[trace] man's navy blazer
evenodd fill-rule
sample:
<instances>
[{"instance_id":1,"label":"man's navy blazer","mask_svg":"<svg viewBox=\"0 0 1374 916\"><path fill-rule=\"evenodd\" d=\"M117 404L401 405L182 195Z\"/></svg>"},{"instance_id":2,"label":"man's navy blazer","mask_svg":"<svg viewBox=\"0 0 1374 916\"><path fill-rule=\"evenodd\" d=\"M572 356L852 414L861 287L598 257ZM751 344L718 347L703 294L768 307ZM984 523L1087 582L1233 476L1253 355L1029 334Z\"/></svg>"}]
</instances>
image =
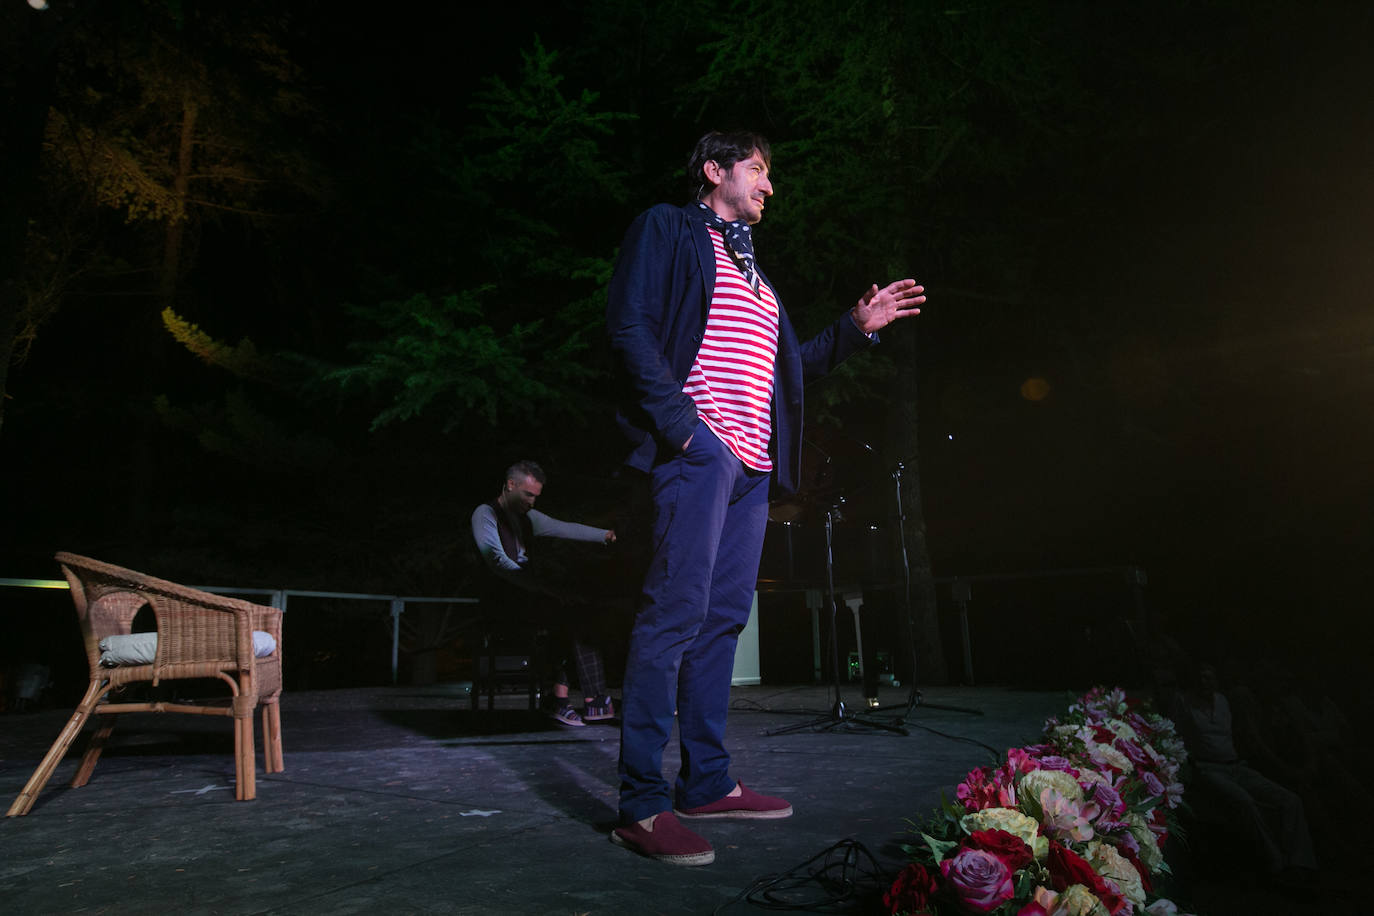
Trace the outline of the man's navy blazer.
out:
<instances>
[{"instance_id":1,"label":"man's navy blazer","mask_svg":"<svg viewBox=\"0 0 1374 916\"><path fill-rule=\"evenodd\" d=\"M683 388L702 341L715 282L715 253L709 233L694 204L681 208L662 203L642 213L625 234L610 287L607 320L621 400L617 421L633 446L625 464L645 472L658 460L678 453L697 427L697 407ZM877 341L861 332L847 313L808 342L800 344L780 301L777 356L775 361L770 452L774 466L772 488L775 497L796 492L800 477L804 384L830 371L845 358Z\"/></svg>"}]
</instances>

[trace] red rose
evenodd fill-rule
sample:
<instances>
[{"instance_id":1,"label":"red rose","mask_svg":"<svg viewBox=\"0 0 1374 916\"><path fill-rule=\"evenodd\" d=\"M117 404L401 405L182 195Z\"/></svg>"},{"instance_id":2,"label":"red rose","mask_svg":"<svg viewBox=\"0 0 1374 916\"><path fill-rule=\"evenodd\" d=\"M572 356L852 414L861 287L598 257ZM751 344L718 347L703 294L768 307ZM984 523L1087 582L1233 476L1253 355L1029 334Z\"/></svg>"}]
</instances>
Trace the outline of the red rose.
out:
<instances>
[{"instance_id":1,"label":"red rose","mask_svg":"<svg viewBox=\"0 0 1374 916\"><path fill-rule=\"evenodd\" d=\"M1148 894L1153 891L1152 883L1149 876L1148 872L1137 853L1124 847L1118 847L1118 851L1134 866L1139 875L1143 890Z\"/></svg>"},{"instance_id":2,"label":"red rose","mask_svg":"<svg viewBox=\"0 0 1374 916\"><path fill-rule=\"evenodd\" d=\"M996 855L977 849L962 848L955 856L940 863L940 868L948 889L959 906L967 912L988 914L1015 896L1011 870Z\"/></svg>"},{"instance_id":3,"label":"red rose","mask_svg":"<svg viewBox=\"0 0 1374 916\"><path fill-rule=\"evenodd\" d=\"M883 896L883 902L890 914L909 913L918 913L924 910L937 889L936 881L922 864L913 863L903 869L887 892Z\"/></svg>"},{"instance_id":4,"label":"red rose","mask_svg":"<svg viewBox=\"0 0 1374 916\"><path fill-rule=\"evenodd\" d=\"M1054 890L1062 892L1070 885L1081 884L1091 889L1097 884L1101 884L1101 877L1088 862L1071 850L1054 840L1050 840L1046 862Z\"/></svg>"},{"instance_id":5,"label":"red rose","mask_svg":"<svg viewBox=\"0 0 1374 916\"><path fill-rule=\"evenodd\" d=\"M1130 910L1132 904L1108 883L1090 864L1076 853L1051 839L1046 863L1054 890L1062 893L1069 885L1078 884L1087 887L1113 916Z\"/></svg>"},{"instance_id":6,"label":"red rose","mask_svg":"<svg viewBox=\"0 0 1374 916\"><path fill-rule=\"evenodd\" d=\"M1092 890L1095 895L1112 916L1120 916L1120 914L1130 914L1133 910L1133 904L1115 888L1114 884L1109 885L1105 882L1100 882L1101 888Z\"/></svg>"},{"instance_id":7,"label":"red rose","mask_svg":"<svg viewBox=\"0 0 1374 916\"><path fill-rule=\"evenodd\" d=\"M979 849L997 856L1013 873L1029 865L1033 858L1033 850L1019 837L999 828L990 830L976 831L964 842L965 847Z\"/></svg>"}]
</instances>

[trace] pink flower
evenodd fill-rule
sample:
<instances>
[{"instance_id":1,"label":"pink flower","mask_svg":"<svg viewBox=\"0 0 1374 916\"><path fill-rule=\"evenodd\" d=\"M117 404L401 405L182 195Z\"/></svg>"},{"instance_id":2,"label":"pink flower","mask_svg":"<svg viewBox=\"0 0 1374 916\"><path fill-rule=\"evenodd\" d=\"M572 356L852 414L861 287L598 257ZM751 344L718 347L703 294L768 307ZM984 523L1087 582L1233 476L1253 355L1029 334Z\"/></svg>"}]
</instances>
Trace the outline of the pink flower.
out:
<instances>
[{"instance_id":1,"label":"pink flower","mask_svg":"<svg viewBox=\"0 0 1374 916\"><path fill-rule=\"evenodd\" d=\"M1124 738L1117 738L1112 744L1121 752L1137 767L1144 767L1149 766L1151 762L1147 753L1136 743Z\"/></svg>"},{"instance_id":2,"label":"pink flower","mask_svg":"<svg viewBox=\"0 0 1374 916\"><path fill-rule=\"evenodd\" d=\"M1043 810L1042 824L1045 833L1066 843L1071 841L1081 843L1091 840L1095 834L1091 823L1100 813L1099 805L1089 801L1075 802L1052 788L1047 787L1041 791L1039 799Z\"/></svg>"},{"instance_id":3,"label":"pink flower","mask_svg":"<svg viewBox=\"0 0 1374 916\"><path fill-rule=\"evenodd\" d=\"M1126 807L1125 803L1116 789L1105 783L1095 783L1092 788L1090 793L1094 801L1098 803L1110 818L1119 819L1124 814Z\"/></svg>"},{"instance_id":4,"label":"pink flower","mask_svg":"<svg viewBox=\"0 0 1374 916\"><path fill-rule=\"evenodd\" d=\"M1007 778L1004 768L995 769L986 766L973 769L956 789L956 796L970 812L981 810L988 807L1016 807L1015 790Z\"/></svg>"},{"instance_id":5,"label":"pink flower","mask_svg":"<svg viewBox=\"0 0 1374 916\"><path fill-rule=\"evenodd\" d=\"M1127 853L1133 858L1133 862L1139 859L1139 842L1136 836L1128 829L1121 832L1114 840L1123 853Z\"/></svg>"},{"instance_id":6,"label":"pink flower","mask_svg":"<svg viewBox=\"0 0 1374 916\"><path fill-rule=\"evenodd\" d=\"M1031 900L1017 912L1016 916L1048 916L1056 907L1058 893L1042 886L1038 886L1035 890Z\"/></svg>"},{"instance_id":7,"label":"pink flower","mask_svg":"<svg viewBox=\"0 0 1374 916\"><path fill-rule=\"evenodd\" d=\"M1158 751L1152 744L1148 743L1143 747L1150 760L1150 768L1156 770L1168 772L1170 768L1176 768L1176 764Z\"/></svg>"},{"instance_id":8,"label":"pink flower","mask_svg":"<svg viewBox=\"0 0 1374 916\"><path fill-rule=\"evenodd\" d=\"M1149 812L1148 819L1149 828L1156 838L1156 845L1162 849L1168 839L1169 833L1167 820L1162 809L1156 807Z\"/></svg>"},{"instance_id":9,"label":"pink flower","mask_svg":"<svg viewBox=\"0 0 1374 916\"><path fill-rule=\"evenodd\" d=\"M1007 753L1007 764L1014 772L1022 774L1029 772L1040 767L1034 748L1010 748Z\"/></svg>"},{"instance_id":10,"label":"pink flower","mask_svg":"<svg viewBox=\"0 0 1374 916\"><path fill-rule=\"evenodd\" d=\"M1010 900L1014 894L1012 872L1003 861L993 854L981 850L964 848L953 857L940 862L940 867L949 889L960 907L969 912L976 913L990 912Z\"/></svg>"}]
</instances>

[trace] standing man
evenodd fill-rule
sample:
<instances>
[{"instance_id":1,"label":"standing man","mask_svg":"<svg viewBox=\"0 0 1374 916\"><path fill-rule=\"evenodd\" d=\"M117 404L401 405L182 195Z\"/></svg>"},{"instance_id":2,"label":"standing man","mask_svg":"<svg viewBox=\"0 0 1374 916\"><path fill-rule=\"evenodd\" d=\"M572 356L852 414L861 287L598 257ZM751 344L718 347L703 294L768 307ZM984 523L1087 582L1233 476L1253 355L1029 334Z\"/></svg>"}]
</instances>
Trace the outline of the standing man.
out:
<instances>
[{"instance_id":1,"label":"standing man","mask_svg":"<svg viewBox=\"0 0 1374 916\"><path fill-rule=\"evenodd\" d=\"M651 558L631 635L621 712L620 821L611 841L650 857L676 865L705 865L715 858L710 844L677 819L782 818L793 813L788 801L756 794L731 777L724 737L736 639L748 620L766 526L770 485L778 495L796 491L799 476L803 385L876 341L876 332L897 318L918 314L924 290L909 278L866 290L853 307L813 339L802 345L754 256L751 233L771 195L769 144L758 134L710 132L699 140L687 169L697 199L681 208L662 203L641 214L627 232L610 288L607 323L623 396L618 420L633 445L626 464L648 473L653 507ZM671 790L661 771L676 713L681 747L680 771Z\"/></svg>"},{"instance_id":2,"label":"standing man","mask_svg":"<svg viewBox=\"0 0 1374 916\"><path fill-rule=\"evenodd\" d=\"M617 539L614 531L555 519L533 508L547 478L539 464L523 459L507 469L503 488L496 498L475 508L470 521L474 541L485 565L498 578L523 591L552 597L561 603L566 596L576 597L559 575L551 575L531 561L530 546L535 537L551 537L610 545ZM589 721L613 719L616 711L606 689L604 661L596 644L586 637L587 621L576 617L566 624L576 675L585 700L581 715L569 702L569 685L563 666L559 664L550 716L563 725L580 727Z\"/></svg>"}]
</instances>

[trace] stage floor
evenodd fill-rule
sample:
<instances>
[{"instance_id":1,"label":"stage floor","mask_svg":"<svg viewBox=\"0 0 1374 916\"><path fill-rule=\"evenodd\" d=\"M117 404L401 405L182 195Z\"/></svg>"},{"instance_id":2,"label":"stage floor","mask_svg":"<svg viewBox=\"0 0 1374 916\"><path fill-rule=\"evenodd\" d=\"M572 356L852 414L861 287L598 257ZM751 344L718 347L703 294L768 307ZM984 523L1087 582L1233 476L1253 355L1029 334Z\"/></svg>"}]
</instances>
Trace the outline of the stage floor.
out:
<instances>
[{"instance_id":1,"label":"stage floor","mask_svg":"<svg viewBox=\"0 0 1374 916\"><path fill-rule=\"evenodd\" d=\"M735 775L760 792L786 796L797 810L791 819L768 822L705 821L698 830L716 846L714 865L681 869L645 859L607 842L616 812L618 731L613 724L568 729L520 708L522 698L504 697L504 710L471 712L457 688L441 685L286 693L282 702L285 773L258 776L256 801L234 802L231 725L217 718L142 715L124 720L86 788L69 788L78 755L69 753L29 815L0 823L0 900L8 913L327 913L692 914L761 912L746 901L726 906L761 877L788 872L847 837L861 843L890 875L901 865L906 817L923 821L972 767L991 761L990 750L1035 741L1045 718L1066 708L1068 693L932 687L905 720L909 736L859 728L768 732L830 714L830 694L824 687L735 687L730 729ZM70 712L53 710L0 718L0 790L7 808ZM905 712L906 690L884 688L885 714ZM812 884L787 899L820 900L825 891ZM863 704L856 687L845 700L852 714Z\"/></svg>"}]
</instances>

